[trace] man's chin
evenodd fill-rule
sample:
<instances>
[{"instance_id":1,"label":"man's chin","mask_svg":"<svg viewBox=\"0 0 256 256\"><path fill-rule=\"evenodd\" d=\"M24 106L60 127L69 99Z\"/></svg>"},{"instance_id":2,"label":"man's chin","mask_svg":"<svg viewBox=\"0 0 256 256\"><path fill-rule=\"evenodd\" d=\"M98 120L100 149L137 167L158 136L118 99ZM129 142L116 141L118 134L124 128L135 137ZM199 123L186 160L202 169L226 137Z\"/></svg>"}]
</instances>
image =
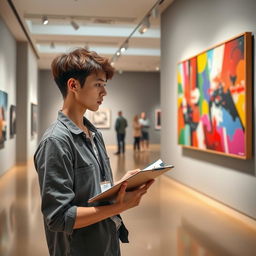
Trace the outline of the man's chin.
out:
<instances>
[{"instance_id":1,"label":"man's chin","mask_svg":"<svg viewBox=\"0 0 256 256\"><path fill-rule=\"evenodd\" d=\"M97 111L99 108L99 106L95 106L87 109L94 112Z\"/></svg>"}]
</instances>

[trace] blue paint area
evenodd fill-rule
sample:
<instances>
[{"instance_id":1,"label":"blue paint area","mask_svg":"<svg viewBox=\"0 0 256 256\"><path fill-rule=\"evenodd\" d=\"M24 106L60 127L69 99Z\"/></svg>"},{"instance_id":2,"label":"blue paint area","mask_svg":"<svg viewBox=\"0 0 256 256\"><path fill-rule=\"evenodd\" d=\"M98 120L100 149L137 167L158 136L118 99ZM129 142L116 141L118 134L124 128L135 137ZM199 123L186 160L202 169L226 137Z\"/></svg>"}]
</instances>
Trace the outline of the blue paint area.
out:
<instances>
[{"instance_id":1,"label":"blue paint area","mask_svg":"<svg viewBox=\"0 0 256 256\"><path fill-rule=\"evenodd\" d=\"M223 118L223 122L220 123L220 126L225 127L227 132L227 134L230 138L232 141L234 133L238 129L243 129L243 128L240 121L238 117L235 118L235 122L234 120L228 111L224 108L222 108Z\"/></svg>"},{"instance_id":2,"label":"blue paint area","mask_svg":"<svg viewBox=\"0 0 256 256\"><path fill-rule=\"evenodd\" d=\"M209 93L210 83L209 78L208 65L202 74L203 86L202 84L203 94L204 99L208 102L210 101L210 97Z\"/></svg>"},{"instance_id":3,"label":"blue paint area","mask_svg":"<svg viewBox=\"0 0 256 256\"><path fill-rule=\"evenodd\" d=\"M185 126L185 132L184 130L185 134L184 138L185 137L184 145L191 146L192 142L191 144L191 138L190 133L191 135L190 127L187 123Z\"/></svg>"}]
</instances>

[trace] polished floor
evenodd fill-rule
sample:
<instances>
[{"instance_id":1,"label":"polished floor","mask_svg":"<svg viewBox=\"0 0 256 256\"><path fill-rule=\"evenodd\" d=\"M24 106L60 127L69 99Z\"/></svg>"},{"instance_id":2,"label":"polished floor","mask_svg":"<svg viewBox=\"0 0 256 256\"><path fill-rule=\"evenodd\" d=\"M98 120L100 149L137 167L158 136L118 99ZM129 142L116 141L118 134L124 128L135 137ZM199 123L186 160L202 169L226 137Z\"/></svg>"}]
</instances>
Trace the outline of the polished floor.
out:
<instances>
[{"instance_id":1,"label":"polished floor","mask_svg":"<svg viewBox=\"0 0 256 256\"><path fill-rule=\"evenodd\" d=\"M203 200L199 199L192 193L167 177L160 177L143 199L140 206L129 210L122 214L130 233L130 244L122 244L122 256L129 256L211 256L256 256L256 229L254 224L250 225L224 213L223 211L211 206ZM44 234L40 209L40 198L36 174L31 161L25 166L17 166L0 177L0 256L44 256L48 255ZM160 157L159 146L151 146L150 151L133 154L132 148L128 147L126 154L118 156L113 155L115 148L109 147L108 150L115 178L120 178L128 170L143 167Z\"/></svg>"}]
</instances>

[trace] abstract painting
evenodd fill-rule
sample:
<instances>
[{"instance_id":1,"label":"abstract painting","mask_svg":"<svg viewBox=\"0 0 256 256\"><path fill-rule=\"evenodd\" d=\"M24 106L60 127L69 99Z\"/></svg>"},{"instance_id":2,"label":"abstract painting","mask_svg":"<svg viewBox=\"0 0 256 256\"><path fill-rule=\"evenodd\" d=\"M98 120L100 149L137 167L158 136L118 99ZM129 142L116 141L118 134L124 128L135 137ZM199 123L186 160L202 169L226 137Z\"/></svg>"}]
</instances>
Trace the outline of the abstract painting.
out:
<instances>
[{"instance_id":1,"label":"abstract painting","mask_svg":"<svg viewBox=\"0 0 256 256\"><path fill-rule=\"evenodd\" d=\"M7 137L7 111L8 99L8 95L7 93L0 90L0 148L3 148L4 146L4 142L6 141Z\"/></svg>"},{"instance_id":2,"label":"abstract painting","mask_svg":"<svg viewBox=\"0 0 256 256\"><path fill-rule=\"evenodd\" d=\"M247 32L238 36L205 51L187 60L178 63L178 143L182 146L230 156L243 159L247 159L251 157L251 146L252 119L251 121L252 105L251 95L252 89L252 66L251 33Z\"/></svg>"},{"instance_id":3,"label":"abstract painting","mask_svg":"<svg viewBox=\"0 0 256 256\"><path fill-rule=\"evenodd\" d=\"M38 116L38 112L37 108L38 108L36 104L31 103L31 136L34 137L37 133L37 128Z\"/></svg>"},{"instance_id":4,"label":"abstract painting","mask_svg":"<svg viewBox=\"0 0 256 256\"><path fill-rule=\"evenodd\" d=\"M12 105L11 104L10 111L10 138L13 138L16 133L16 106Z\"/></svg>"},{"instance_id":5,"label":"abstract painting","mask_svg":"<svg viewBox=\"0 0 256 256\"><path fill-rule=\"evenodd\" d=\"M91 112L91 117L90 119L93 125L97 128L106 129L110 128L111 120L111 113L110 109L106 108L102 108L95 112Z\"/></svg>"},{"instance_id":6,"label":"abstract painting","mask_svg":"<svg viewBox=\"0 0 256 256\"><path fill-rule=\"evenodd\" d=\"M155 112L155 128L156 130L160 130L161 128L161 110L160 109L156 109Z\"/></svg>"}]
</instances>

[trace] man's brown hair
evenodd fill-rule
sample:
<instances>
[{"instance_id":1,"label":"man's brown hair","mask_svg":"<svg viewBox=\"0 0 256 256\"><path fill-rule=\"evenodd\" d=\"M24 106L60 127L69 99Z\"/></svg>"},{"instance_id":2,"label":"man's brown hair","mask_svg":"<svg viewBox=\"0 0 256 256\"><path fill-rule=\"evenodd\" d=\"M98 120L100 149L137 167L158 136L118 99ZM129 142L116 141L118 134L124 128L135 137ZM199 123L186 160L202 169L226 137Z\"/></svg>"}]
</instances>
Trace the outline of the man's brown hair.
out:
<instances>
[{"instance_id":1,"label":"man's brown hair","mask_svg":"<svg viewBox=\"0 0 256 256\"><path fill-rule=\"evenodd\" d=\"M82 87L83 86L87 77L93 73L97 73L97 72L101 71L105 72L107 80L112 78L114 73L114 69L109 62L108 59L100 56L95 52L91 52L83 48L78 48L73 51L69 53L58 56L53 60L51 66L52 72L54 79L64 98L67 96L67 81L71 78L77 79Z\"/></svg>"}]
</instances>

